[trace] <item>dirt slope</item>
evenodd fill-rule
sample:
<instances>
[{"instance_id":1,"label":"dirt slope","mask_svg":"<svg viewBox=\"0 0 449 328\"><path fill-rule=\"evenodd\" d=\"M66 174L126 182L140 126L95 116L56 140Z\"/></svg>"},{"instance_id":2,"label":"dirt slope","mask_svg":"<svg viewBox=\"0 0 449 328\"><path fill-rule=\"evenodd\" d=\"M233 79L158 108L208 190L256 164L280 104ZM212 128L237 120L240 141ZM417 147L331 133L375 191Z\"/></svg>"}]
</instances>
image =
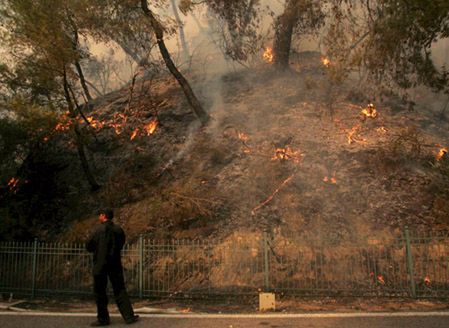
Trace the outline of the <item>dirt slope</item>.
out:
<instances>
[{"instance_id":1,"label":"dirt slope","mask_svg":"<svg viewBox=\"0 0 449 328\"><path fill-rule=\"evenodd\" d=\"M131 103L129 88L112 94L98 102L91 117L104 125L96 130L96 140L91 147L96 170L102 174L104 187L91 201L117 207L118 221L125 227L131 240L144 232L156 238L190 238L223 237L239 231L274 230L280 233L327 240L353 240L374 234L389 235L400 232L407 225L418 231L446 231L449 223L447 159L445 155L438 159L438 152L447 145L446 133L448 124L437 120L418 105L413 112L393 96L376 97L363 94L363 88L354 78L331 89L325 69L317 58L311 58L299 72L276 73L267 65L252 70L230 73L202 84L203 100L214 119L203 129L191 113L176 84L168 78L136 84ZM72 225L61 237L70 240L80 240L95 218L89 217ZM368 117L361 112L373 101L376 113ZM152 134L147 133L146 126L157 120L158 126ZM119 124L118 132L112 124ZM334 112L330 116L330 104Z\"/></svg>"}]
</instances>

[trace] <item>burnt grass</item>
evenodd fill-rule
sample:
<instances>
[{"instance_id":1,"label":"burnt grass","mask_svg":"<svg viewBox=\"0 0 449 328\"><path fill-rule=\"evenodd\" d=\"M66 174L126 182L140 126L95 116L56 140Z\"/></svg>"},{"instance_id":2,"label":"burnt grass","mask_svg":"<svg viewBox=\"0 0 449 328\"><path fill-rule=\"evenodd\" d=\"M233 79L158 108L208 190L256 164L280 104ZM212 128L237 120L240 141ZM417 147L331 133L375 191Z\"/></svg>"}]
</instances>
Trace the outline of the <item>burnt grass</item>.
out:
<instances>
[{"instance_id":1,"label":"burnt grass","mask_svg":"<svg viewBox=\"0 0 449 328\"><path fill-rule=\"evenodd\" d=\"M140 81L129 105L129 89L123 89L97 101L94 108L89 114L99 120L107 120L119 113L127 115L127 122L119 136L110 127L86 134L89 146L89 159L102 186L99 192L89 193L73 155L75 150L67 146L69 138L63 134L53 144L54 149L64 149L70 165L60 170L56 183L67 185L70 196L65 205L64 226L34 233L42 238L82 242L86 231L95 221L94 208L107 205L116 209L118 221L125 229L131 242L142 232L154 238L186 238L190 239L223 238L238 231L256 231L277 229L306 238L311 236L338 241L379 234L388 236L400 233L405 225L417 231L447 231L449 223L449 162L444 156L439 162L434 158L446 141L447 122L439 122L417 104L414 111L403 110L397 98L364 94L356 80L349 79L338 87L338 92L328 93L329 79L319 63L312 62L303 71L276 73L268 65L215 77L214 90L201 90L201 97L213 119L206 127L200 126L175 82L166 76L150 82ZM149 136L141 135L130 141L131 132L153 117L159 122L156 132ZM373 102L379 114L376 118L362 119L360 112L367 104L366 98ZM297 155L276 159L276 149L288 148ZM348 136L355 127L354 139L350 141ZM331 118L329 102L334 111ZM195 74L191 78L195 86ZM287 184L281 184L291 176Z\"/></svg>"}]
</instances>

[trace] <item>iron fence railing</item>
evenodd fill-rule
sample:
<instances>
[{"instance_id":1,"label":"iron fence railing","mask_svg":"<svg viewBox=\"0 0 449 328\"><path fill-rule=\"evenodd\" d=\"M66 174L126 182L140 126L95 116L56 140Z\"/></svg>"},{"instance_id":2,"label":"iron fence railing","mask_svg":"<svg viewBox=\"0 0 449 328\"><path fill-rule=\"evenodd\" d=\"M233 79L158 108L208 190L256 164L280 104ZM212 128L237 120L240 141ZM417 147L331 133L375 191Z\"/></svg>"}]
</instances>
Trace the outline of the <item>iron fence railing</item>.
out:
<instances>
[{"instance_id":1,"label":"iron fence railing","mask_svg":"<svg viewBox=\"0 0 449 328\"><path fill-rule=\"evenodd\" d=\"M407 229L402 237L389 240L372 239L364 242L331 244L320 242L307 242L291 237L256 232L250 236L236 236L220 242L178 240L158 241L141 237L137 243L126 245L123 251L122 259L127 286L131 295L139 297L153 297L233 295L254 295L263 290L289 295L358 296L422 297L443 298L449 297L449 236L410 236ZM36 240L32 242L0 242L0 292L12 292L31 296L57 293L76 294L91 293L91 257L85 250L82 244L43 243Z\"/></svg>"}]
</instances>

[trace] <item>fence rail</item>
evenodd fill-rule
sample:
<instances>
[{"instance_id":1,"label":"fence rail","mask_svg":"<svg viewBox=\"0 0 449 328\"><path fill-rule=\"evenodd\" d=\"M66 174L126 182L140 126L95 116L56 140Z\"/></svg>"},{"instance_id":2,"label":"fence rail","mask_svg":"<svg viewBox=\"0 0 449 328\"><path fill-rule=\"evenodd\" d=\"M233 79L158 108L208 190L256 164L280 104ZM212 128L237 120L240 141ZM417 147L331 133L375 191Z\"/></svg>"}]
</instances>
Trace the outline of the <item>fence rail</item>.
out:
<instances>
[{"instance_id":1,"label":"fence rail","mask_svg":"<svg viewBox=\"0 0 449 328\"><path fill-rule=\"evenodd\" d=\"M124 246L122 255L125 277L130 294L137 297L170 297L178 295L188 296L255 295L261 290L293 295L354 296L378 297L376 296L443 298L449 297L449 237L428 236L424 237L411 237L406 229L403 237L387 241L372 240L361 243L330 245L300 241L296 239L259 233L247 238L238 237L219 242L176 240L162 242L141 237L138 242ZM61 294L91 294L91 257L81 244L42 243L36 240L32 242L0 242L0 292L11 292L30 295Z\"/></svg>"}]
</instances>

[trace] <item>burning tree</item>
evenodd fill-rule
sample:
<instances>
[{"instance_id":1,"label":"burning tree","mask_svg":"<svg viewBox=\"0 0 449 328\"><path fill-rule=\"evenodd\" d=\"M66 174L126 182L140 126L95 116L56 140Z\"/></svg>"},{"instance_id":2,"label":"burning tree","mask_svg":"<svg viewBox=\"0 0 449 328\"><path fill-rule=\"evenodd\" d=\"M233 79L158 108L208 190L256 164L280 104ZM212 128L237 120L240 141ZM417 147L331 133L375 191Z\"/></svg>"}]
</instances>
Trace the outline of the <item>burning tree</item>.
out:
<instances>
[{"instance_id":1,"label":"burning tree","mask_svg":"<svg viewBox=\"0 0 449 328\"><path fill-rule=\"evenodd\" d=\"M86 101L92 100L81 68L80 62L86 55L80 46L78 25L73 12L74 7L69 7L67 3L59 1L22 1L10 0L5 3L4 9L1 13L10 32L4 35L4 40L11 47L11 51L19 62L19 67L28 66L34 68L45 83L53 88L42 91L50 104L50 108L59 104L52 99L65 100L72 117L84 116L78 103L79 97L84 95ZM92 189L97 190L99 186L90 169L85 153L85 146L80 132L75 123L74 127L75 139L81 164L86 177ZM80 94L75 87L78 82L84 93ZM26 99L33 106L34 99ZM29 77L21 77L26 83ZM25 93L16 96L26 97ZM15 85L11 80L11 86ZM28 84L24 84L25 90Z\"/></svg>"}]
</instances>

